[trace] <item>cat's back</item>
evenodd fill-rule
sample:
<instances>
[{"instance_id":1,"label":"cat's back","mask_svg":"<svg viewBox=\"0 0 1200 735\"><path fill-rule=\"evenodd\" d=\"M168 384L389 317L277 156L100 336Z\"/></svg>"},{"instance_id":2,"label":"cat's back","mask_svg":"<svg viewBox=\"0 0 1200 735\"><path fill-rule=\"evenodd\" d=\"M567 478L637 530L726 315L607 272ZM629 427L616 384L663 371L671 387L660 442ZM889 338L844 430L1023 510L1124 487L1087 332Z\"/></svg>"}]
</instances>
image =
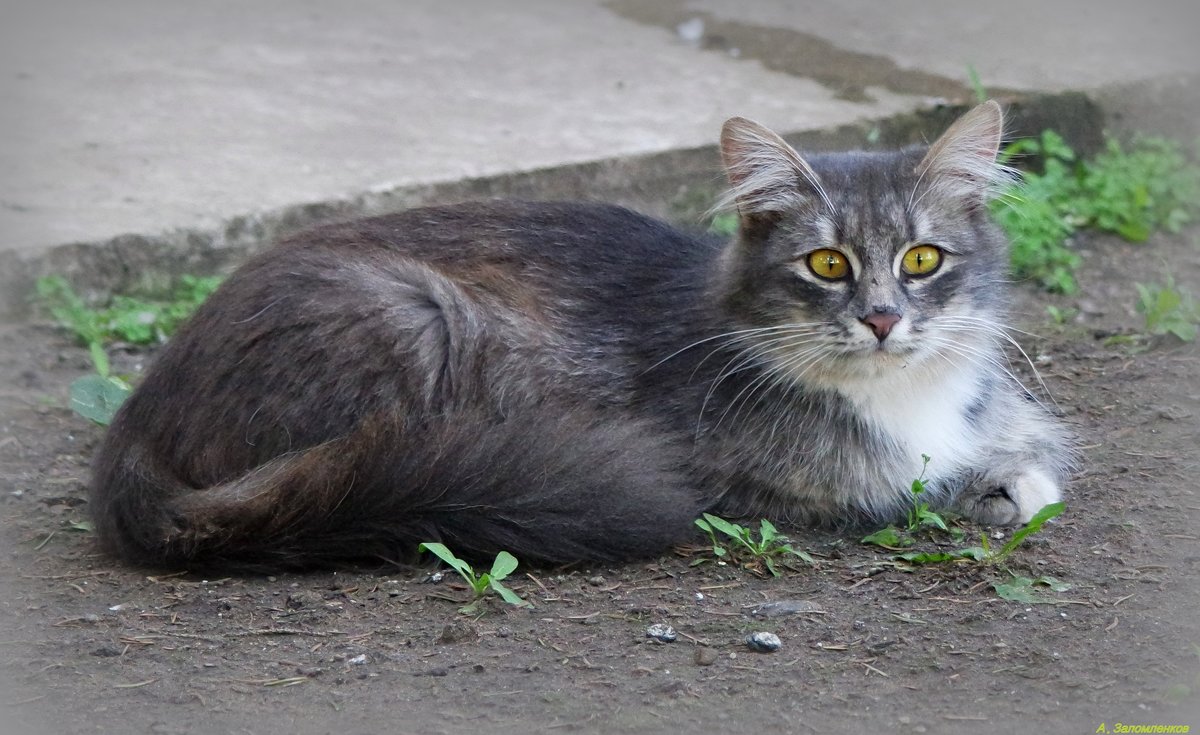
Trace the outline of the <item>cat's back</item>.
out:
<instances>
[{"instance_id":1,"label":"cat's back","mask_svg":"<svg viewBox=\"0 0 1200 735\"><path fill-rule=\"evenodd\" d=\"M597 400L613 400L623 375L635 373L638 335L646 321L659 318L654 299L671 298L671 284L715 250L712 245L648 217L615 206L580 203L487 202L426 208L320 226L295 234L259 254L232 275L164 349L119 420L122 429L153 436L165 455L194 456L201 466L182 473L209 483L289 449L312 445L341 434L384 405L421 413L433 405L464 405L557 391L594 393ZM164 404L197 417L197 427L216 425L242 427L216 463L203 460L204 430L179 428Z\"/></svg>"},{"instance_id":2,"label":"cat's back","mask_svg":"<svg viewBox=\"0 0 1200 735\"><path fill-rule=\"evenodd\" d=\"M347 258L385 261L389 258L412 258L433 266L451 276L471 279L481 270L506 269L521 274L532 282L584 277L591 281L619 273L624 278L626 269L680 268L714 250L717 244L676 229L664 222L616 205L584 202L535 202L498 200L426 207L379 216L318 226L285 239L278 247L293 253L307 251L336 253L343 263Z\"/></svg>"}]
</instances>

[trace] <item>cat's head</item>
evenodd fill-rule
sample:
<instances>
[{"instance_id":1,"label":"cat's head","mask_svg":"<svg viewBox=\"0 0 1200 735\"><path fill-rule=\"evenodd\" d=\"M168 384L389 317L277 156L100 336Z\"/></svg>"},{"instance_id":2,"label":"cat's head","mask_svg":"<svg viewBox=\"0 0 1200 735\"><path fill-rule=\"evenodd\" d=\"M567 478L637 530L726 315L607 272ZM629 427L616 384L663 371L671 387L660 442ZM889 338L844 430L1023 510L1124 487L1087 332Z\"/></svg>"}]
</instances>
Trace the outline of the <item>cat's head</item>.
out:
<instances>
[{"instance_id":1,"label":"cat's head","mask_svg":"<svg viewBox=\"0 0 1200 735\"><path fill-rule=\"evenodd\" d=\"M746 328L764 328L753 338L758 354L798 375L870 377L899 366L946 358L961 359L987 341L999 315L1007 258L1006 241L988 217L988 196L1007 173L996 161L1002 134L1002 113L997 103L988 102L968 112L931 146L892 152L857 152L801 156L779 136L749 120L734 117L724 125L720 148L731 187L725 202L740 214L739 234L726 253L723 303Z\"/></svg>"}]
</instances>

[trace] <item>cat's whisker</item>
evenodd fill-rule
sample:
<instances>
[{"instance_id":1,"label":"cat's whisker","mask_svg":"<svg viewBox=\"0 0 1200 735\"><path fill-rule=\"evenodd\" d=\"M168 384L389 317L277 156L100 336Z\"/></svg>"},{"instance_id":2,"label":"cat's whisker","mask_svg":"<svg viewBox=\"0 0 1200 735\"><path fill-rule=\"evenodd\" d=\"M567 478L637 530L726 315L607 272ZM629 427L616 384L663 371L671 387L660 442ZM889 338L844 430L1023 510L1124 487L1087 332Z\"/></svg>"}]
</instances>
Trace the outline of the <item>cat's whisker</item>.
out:
<instances>
[{"instance_id":1,"label":"cat's whisker","mask_svg":"<svg viewBox=\"0 0 1200 735\"><path fill-rule=\"evenodd\" d=\"M959 356L980 364L987 364L1006 376L1022 390L1040 405L1044 405L1035 392L1029 389L1019 377L1015 374L1011 368L1001 364L994 355L966 343L956 342L943 337L931 337L930 342L937 346L944 348Z\"/></svg>"},{"instance_id":2,"label":"cat's whisker","mask_svg":"<svg viewBox=\"0 0 1200 735\"><path fill-rule=\"evenodd\" d=\"M928 321L941 323L958 322L968 322L979 325L986 328L996 329L1003 333L1016 333L1025 335L1037 339L1041 339L1042 335L1024 330L1002 323L980 317L975 317L967 315L945 315L931 317ZM1008 283L1012 281L1002 281Z\"/></svg>"},{"instance_id":3,"label":"cat's whisker","mask_svg":"<svg viewBox=\"0 0 1200 735\"><path fill-rule=\"evenodd\" d=\"M797 330L768 340L756 340L752 343L738 349L719 371L715 382L719 383L723 378L723 374L730 365L748 353L763 352L760 348L770 345L797 339L803 340L796 343L798 345L808 341L816 335L816 330ZM693 371L692 376L714 354L729 347L732 343L750 341L745 337L739 337L729 343L716 348L701 360ZM738 372L746 362L738 364L730 373ZM774 348L764 352L772 352Z\"/></svg>"},{"instance_id":4,"label":"cat's whisker","mask_svg":"<svg viewBox=\"0 0 1200 735\"><path fill-rule=\"evenodd\" d=\"M700 345L724 338L734 337L738 339L746 339L765 332L776 332L782 330L805 328L815 328L821 326L821 323L793 323L736 330L715 335L698 340L673 352L651 365L643 371L643 375L651 371L677 356Z\"/></svg>"},{"instance_id":5,"label":"cat's whisker","mask_svg":"<svg viewBox=\"0 0 1200 735\"><path fill-rule=\"evenodd\" d=\"M966 331L975 331L987 333L1001 338L1013 346L1021 355L1029 366L1034 376L1044 393L1057 408L1057 403L1035 364L1023 347L1004 329L999 326L980 319L961 316L957 317L942 317L946 323L952 323L951 320L961 320L954 324L955 328ZM1027 393L1033 394L1022 384ZM939 320L935 318L930 321Z\"/></svg>"},{"instance_id":6,"label":"cat's whisker","mask_svg":"<svg viewBox=\"0 0 1200 735\"><path fill-rule=\"evenodd\" d=\"M731 409L738 407L731 421L735 424L738 417L750 398L771 379L777 377L782 378L787 377L793 366L806 358L819 359L828 348L826 344L819 344L794 355L788 356L783 362L767 361L767 369L739 391L713 427L715 432Z\"/></svg>"},{"instance_id":7,"label":"cat's whisker","mask_svg":"<svg viewBox=\"0 0 1200 735\"><path fill-rule=\"evenodd\" d=\"M785 351L792 351L809 343L810 339L789 342L766 350L758 349L763 343L759 343L742 349L724 365L710 386L702 403L698 418L697 433L699 433L707 405L720 384L726 379L739 372L753 368L764 362L769 365L774 361L769 358L773 353ZM784 338L778 338L772 342L781 342ZM719 419L714 429L721 423Z\"/></svg>"}]
</instances>

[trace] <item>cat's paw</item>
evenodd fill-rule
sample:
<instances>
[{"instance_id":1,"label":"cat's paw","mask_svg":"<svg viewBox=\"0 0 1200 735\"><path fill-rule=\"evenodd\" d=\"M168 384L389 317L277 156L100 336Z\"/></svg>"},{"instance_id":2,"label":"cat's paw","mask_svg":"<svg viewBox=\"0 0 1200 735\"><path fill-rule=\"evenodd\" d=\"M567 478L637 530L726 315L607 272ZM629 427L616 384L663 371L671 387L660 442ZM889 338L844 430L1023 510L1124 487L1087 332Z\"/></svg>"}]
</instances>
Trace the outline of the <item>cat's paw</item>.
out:
<instances>
[{"instance_id":1,"label":"cat's paw","mask_svg":"<svg viewBox=\"0 0 1200 735\"><path fill-rule=\"evenodd\" d=\"M965 493L958 501L956 509L969 518L984 525L1006 525L1026 523L1045 506L1061 500L1061 492L1057 482L1041 470L1027 470L1010 481L998 484L984 484L978 491Z\"/></svg>"}]
</instances>

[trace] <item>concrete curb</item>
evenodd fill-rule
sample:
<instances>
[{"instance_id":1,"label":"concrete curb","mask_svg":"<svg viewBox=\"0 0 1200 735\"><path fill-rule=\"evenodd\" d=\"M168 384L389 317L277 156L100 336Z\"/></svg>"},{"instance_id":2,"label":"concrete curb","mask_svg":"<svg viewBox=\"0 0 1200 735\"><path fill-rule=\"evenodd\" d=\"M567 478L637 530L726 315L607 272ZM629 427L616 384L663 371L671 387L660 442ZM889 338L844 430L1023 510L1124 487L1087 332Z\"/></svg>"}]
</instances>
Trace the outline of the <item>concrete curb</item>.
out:
<instances>
[{"instance_id":1,"label":"concrete curb","mask_svg":"<svg viewBox=\"0 0 1200 735\"><path fill-rule=\"evenodd\" d=\"M299 204L235 217L212 229L178 229L156 233L131 233L100 241L64 244L31 254L16 251L0 252L0 320L13 321L30 316L34 286L38 277L53 274L63 275L87 301L100 301L114 293L163 291L180 274L207 275L229 271L250 254L287 234L320 221L384 213L420 205L486 198L578 199L614 202L686 225L702 226L702 215L723 185L715 145L631 157L615 158L500 175L424 184L361 193L348 198ZM896 147L931 140L964 110L965 106L939 106L911 113L823 130L798 131L785 136L801 150ZM1082 152L1099 147L1105 120L1100 105L1088 94L1069 92L1018 97L1006 100L1011 138L1034 134L1048 127L1054 127Z\"/></svg>"}]
</instances>

